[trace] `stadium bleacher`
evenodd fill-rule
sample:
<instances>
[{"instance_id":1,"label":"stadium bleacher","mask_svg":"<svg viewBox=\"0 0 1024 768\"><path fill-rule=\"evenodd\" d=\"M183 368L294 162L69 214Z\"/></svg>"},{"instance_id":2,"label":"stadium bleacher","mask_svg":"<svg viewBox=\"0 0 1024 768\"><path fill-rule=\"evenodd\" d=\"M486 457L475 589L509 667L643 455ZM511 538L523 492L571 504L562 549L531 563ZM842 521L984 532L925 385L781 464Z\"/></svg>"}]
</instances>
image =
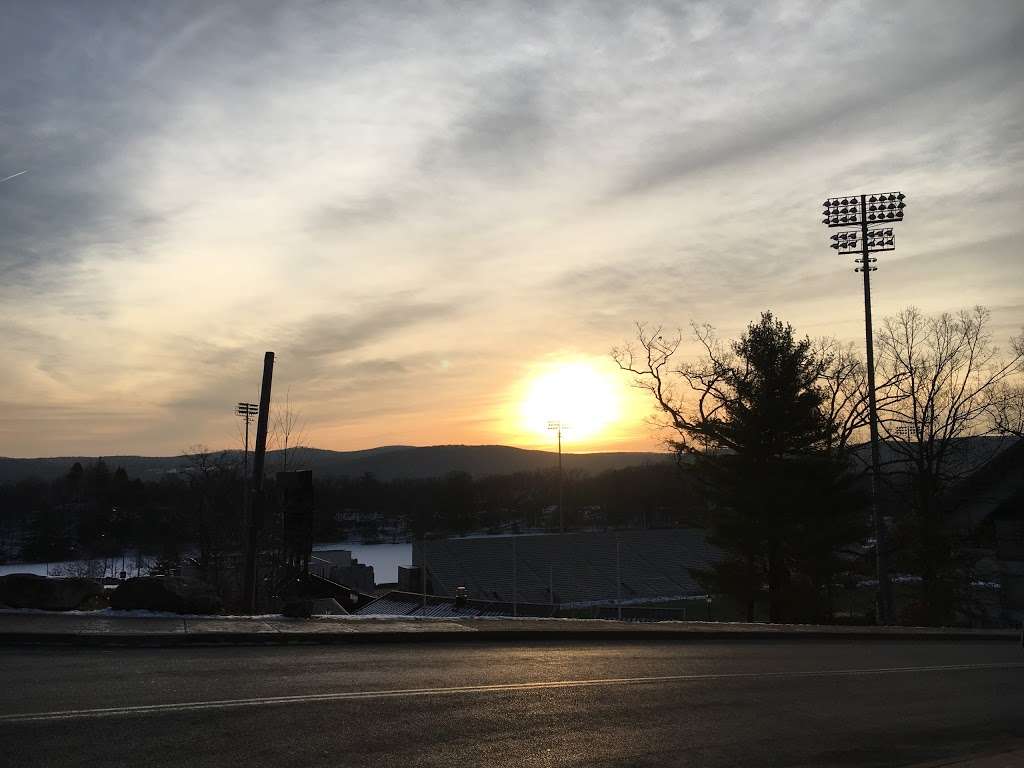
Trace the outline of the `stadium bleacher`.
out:
<instances>
[{"instance_id":1,"label":"stadium bleacher","mask_svg":"<svg viewBox=\"0 0 1024 768\"><path fill-rule=\"evenodd\" d=\"M472 599L510 603L513 599L513 549L515 554L515 600L521 603L575 605L597 604L618 599L632 603L665 601L701 595L705 590L693 579L690 568L705 568L717 561L721 553L706 541L706 531L695 529L661 529L605 532L473 537L414 542L413 565L425 563L435 595L453 597L457 586L464 586ZM616 586L617 570L621 579L621 593Z\"/></svg>"}]
</instances>

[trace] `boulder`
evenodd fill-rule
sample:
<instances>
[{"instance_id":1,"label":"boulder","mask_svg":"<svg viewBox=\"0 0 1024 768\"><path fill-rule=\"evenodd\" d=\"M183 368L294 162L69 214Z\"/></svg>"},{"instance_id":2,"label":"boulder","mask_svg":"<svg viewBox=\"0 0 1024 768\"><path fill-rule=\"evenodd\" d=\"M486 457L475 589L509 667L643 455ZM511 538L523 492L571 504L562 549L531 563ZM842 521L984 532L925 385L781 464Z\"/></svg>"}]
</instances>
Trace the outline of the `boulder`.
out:
<instances>
[{"instance_id":1,"label":"boulder","mask_svg":"<svg viewBox=\"0 0 1024 768\"><path fill-rule=\"evenodd\" d=\"M15 608L25 608L61 611L74 610L87 603L103 596L103 586L96 580L79 577L49 577L25 573L16 573L0 577L0 603Z\"/></svg>"},{"instance_id":2,"label":"boulder","mask_svg":"<svg viewBox=\"0 0 1024 768\"><path fill-rule=\"evenodd\" d=\"M149 576L129 578L114 590L111 599L111 607L120 610L144 610L179 613L206 614L216 614L223 611L223 604L213 587L204 582L168 576Z\"/></svg>"}]
</instances>

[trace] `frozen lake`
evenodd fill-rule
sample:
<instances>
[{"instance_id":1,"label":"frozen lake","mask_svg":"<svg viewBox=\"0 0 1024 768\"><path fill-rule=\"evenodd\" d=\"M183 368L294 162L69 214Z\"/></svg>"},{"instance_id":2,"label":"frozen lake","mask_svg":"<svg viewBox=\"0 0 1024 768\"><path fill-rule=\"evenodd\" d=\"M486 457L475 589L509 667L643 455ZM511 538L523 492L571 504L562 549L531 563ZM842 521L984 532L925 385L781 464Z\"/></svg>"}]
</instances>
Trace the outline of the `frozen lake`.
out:
<instances>
[{"instance_id":1,"label":"frozen lake","mask_svg":"<svg viewBox=\"0 0 1024 768\"><path fill-rule=\"evenodd\" d=\"M0 576L15 573L29 573L39 575L69 575L68 568L78 574L77 566L85 561L63 561L61 562L39 563L16 563L0 564ZM125 560L123 565L120 557L105 561L108 567L105 576L116 577L122 568L131 575L136 576L134 554L131 557ZM147 565L144 559L142 572L145 576ZM104 563L103 559L96 559L96 563ZM109 568L112 562L113 567Z\"/></svg>"},{"instance_id":2,"label":"frozen lake","mask_svg":"<svg viewBox=\"0 0 1024 768\"><path fill-rule=\"evenodd\" d=\"M411 565L412 546L410 543L388 544L365 544L353 542L336 542L315 544L314 551L329 549L348 549L360 563L372 566L374 570L374 576L377 583L396 583L398 565ZM47 575L58 568L64 570L75 563L71 562L35 563L12 563L0 565L0 576L12 573L32 573L40 575ZM121 568L121 559L116 557L114 572L107 572L111 576L116 576ZM125 567L133 576L134 554L126 562Z\"/></svg>"}]
</instances>

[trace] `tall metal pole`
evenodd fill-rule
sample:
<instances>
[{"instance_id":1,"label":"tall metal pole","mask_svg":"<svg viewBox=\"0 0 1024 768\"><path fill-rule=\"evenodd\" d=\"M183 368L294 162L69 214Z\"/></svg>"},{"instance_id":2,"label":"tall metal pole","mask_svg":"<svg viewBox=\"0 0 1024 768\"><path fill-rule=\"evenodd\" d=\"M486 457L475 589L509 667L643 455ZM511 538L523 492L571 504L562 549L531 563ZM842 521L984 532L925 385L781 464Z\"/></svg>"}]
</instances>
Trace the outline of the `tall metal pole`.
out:
<instances>
[{"instance_id":1,"label":"tall metal pole","mask_svg":"<svg viewBox=\"0 0 1024 768\"><path fill-rule=\"evenodd\" d=\"M254 455L251 503L248 512L248 529L244 581L245 606L251 614L256 613L256 592L257 546L258 528L261 521L256 509L262 502L262 488L266 448L274 358L274 353L269 351L265 353Z\"/></svg>"},{"instance_id":2,"label":"tall metal pole","mask_svg":"<svg viewBox=\"0 0 1024 768\"><path fill-rule=\"evenodd\" d=\"M879 624L889 624L891 620L891 587L889 581L885 524L878 502L878 494L880 478L880 460L877 415L876 392L870 281L871 266L868 243L868 225L866 197L863 193L860 197L861 216L862 266L865 313L866 352L868 383L869 421L872 465L871 474L871 505L876 547L877 611Z\"/></svg>"},{"instance_id":3,"label":"tall metal pole","mask_svg":"<svg viewBox=\"0 0 1024 768\"><path fill-rule=\"evenodd\" d=\"M517 616L517 562L516 537L513 533L512 540L512 597L513 617Z\"/></svg>"},{"instance_id":4,"label":"tall metal pole","mask_svg":"<svg viewBox=\"0 0 1024 768\"><path fill-rule=\"evenodd\" d=\"M557 430L558 446L558 469L559 513L560 533L564 533L564 511L563 501L564 497L563 486L562 447L562 428L560 423Z\"/></svg>"},{"instance_id":5,"label":"tall metal pole","mask_svg":"<svg viewBox=\"0 0 1024 768\"><path fill-rule=\"evenodd\" d=\"M251 418L247 412L244 417L245 421L245 437L243 467L243 514L248 515L249 505L249 487L248 464L249 440L249 429Z\"/></svg>"},{"instance_id":6,"label":"tall metal pole","mask_svg":"<svg viewBox=\"0 0 1024 768\"><path fill-rule=\"evenodd\" d=\"M621 591L621 578L620 555L620 542L618 538L616 540L616 593L617 617L621 622L622 616Z\"/></svg>"}]
</instances>

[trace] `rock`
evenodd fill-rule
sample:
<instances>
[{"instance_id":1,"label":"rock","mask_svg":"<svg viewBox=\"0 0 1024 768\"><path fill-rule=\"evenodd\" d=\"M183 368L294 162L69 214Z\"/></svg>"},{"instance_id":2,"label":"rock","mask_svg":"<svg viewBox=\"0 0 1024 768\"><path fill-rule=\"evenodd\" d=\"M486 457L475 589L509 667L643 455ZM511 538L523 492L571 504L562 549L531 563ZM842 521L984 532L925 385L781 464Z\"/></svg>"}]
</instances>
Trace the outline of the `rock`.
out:
<instances>
[{"instance_id":1,"label":"rock","mask_svg":"<svg viewBox=\"0 0 1024 768\"><path fill-rule=\"evenodd\" d=\"M222 612L223 606L221 599L212 587L204 582L164 576L148 576L128 579L118 586L111 596L111 607L120 610L146 610L179 613L214 614Z\"/></svg>"},{"instance_id":2,"label":"rock","mask_svg":"<svg viewBox=\"0 0 1024 768\"><path fill-rule=\"evenodd\" d=\"M0 577L0 602L13 608L28 608L46 610L64 611L77 609L93 597L102 599L103 591L102 585L96 580L78 577L57 577L53 578L32 574L15 573Z\"/></svg>"}]
</instances>

